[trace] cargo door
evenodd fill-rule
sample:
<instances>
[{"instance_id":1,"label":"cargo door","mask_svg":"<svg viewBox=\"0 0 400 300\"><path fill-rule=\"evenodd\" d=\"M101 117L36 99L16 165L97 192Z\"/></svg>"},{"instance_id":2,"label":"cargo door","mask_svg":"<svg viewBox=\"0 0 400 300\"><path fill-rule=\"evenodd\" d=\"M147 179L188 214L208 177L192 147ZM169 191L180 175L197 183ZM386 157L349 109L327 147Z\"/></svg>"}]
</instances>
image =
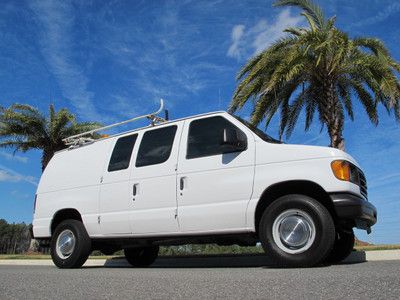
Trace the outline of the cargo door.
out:
<instances>
[{"instance_id":1,"label":"cargo door","mask_svg":"<svg viewBox=\"0 0 400 300\"><path fill-rule=\"evenodd\" d=\"M176 166L178 157L179 145L182 127L182 121L171 125L159 126L141 133L139 139L141 139L135 163L132 169L131 180L131 188L134 200L134 208L131 214L131 224L132 230L135 235L157 235L168 234L179 232L179 227L177 218L176 171Z\"/></svg>"},{"instance_id":2,"label":"cargo door","mask_svg":"<svg viewBox=\"0 0 400 300\"><path fill-rule=\"evenodd\" d=\"M133 162L134 150L138 134L129 135L117 138L111 143L113 144L108 157L108 162L103 173L99 200L99 221L102 235L124 235L133 233L130 226L130 216L134 206L131 186L129 181L131 168L131 160Z\"/></svg>"}]
</instances>

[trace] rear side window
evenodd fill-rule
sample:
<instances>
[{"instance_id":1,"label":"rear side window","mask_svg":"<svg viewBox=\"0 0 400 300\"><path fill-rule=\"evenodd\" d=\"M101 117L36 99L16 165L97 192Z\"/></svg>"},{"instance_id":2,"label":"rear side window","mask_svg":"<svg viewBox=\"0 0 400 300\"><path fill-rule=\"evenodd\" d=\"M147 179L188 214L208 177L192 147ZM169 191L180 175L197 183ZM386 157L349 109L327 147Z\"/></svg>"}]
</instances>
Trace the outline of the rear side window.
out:
<instances>
[{"instance_id":1,"label":"rear side window","mask_svg":"<svg viewBox=\"0 0 400 300\"><path fill-rule=\"evenodd\" d=\"M167 161L171 153L177 126L170 126L145 132L142 139L138 153L136 163L136 167L141 167L151 165L159 164Z\"/></svg>"},{"instance_id":2,"label":"rear side window","mask_svg":"<svg viewBox=\"0 0 400 300\"><path fill-rule=\"evenodd\" d=\"M108 168L109 172L127 169L129 166L133 148L137 138L137 134L133 134L135 135L126 136L119 138L116 143L112 153Z\"/></svg>"},{"instance_id":3,"label":"rear side window","mask_svg":"<svg viewBox=\"0 0 400 300\"><path fill-rule=\"evenodd\" d=\"M222 138L225 130L232 130L236 132L240 140L243 140L246 144L246 137L243 132L228 120L220 116L216 116L192 121L189 128L189 132L186 158L189 159L216 155L225 153L236 152L231 146L222 144Z\"/></svg>"}]
</instances>

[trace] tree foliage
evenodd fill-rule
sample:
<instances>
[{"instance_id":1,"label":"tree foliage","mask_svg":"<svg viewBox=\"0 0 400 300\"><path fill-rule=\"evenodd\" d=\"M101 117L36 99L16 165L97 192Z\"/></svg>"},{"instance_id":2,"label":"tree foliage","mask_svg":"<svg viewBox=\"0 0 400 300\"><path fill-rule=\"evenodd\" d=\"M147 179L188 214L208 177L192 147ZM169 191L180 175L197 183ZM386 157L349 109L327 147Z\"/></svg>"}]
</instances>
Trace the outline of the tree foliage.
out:
<instances>
[{"instance_id":1,"label":"tree foliage","mask_svg":"<svg viewBox=\"0 0 400 300\"><path fill-rule=\"evenodd\" d=\"M400 69L399 63L394 60L385 46L379 39L366 37L350 38L348 34L335 27L335 17L326 19L321 9L310 0L278 0L274 6L294 6L300 8L308 24L308 28L286 28L287 36L278 40L262 52L249 60L239 72L237 78L240 81L234 93L230 106L231 113L241 108L250 100L255 101L250 120L255 126L265 119L267 127L275 113L280 113L280 138L285 134L288 138L293 131L301 112L305 111L305 130L309 129L316 115L322 128L326 127L333 147L344 148L343 130L345 114L354 120L353 99L359 99L373 125L378 125L378 104L383 105L389 113L393 111L396 119L400 121L400 84L396 76Z\"/></svg>"},{"instance_id":2,"label":"tree foliage","mask_svg":"<svg viewBox=\"0 0 400 300\"><path fill-rule=\"evenodd\" d=\"M31 225L28 225L24 223L14 224L8 224L4 219L0 219L0 254L17 254L24 253L28 250L30 243L31 238L30 236L29 229Z\"/></svg>"},{"instance_id":3,"label":"tree foliage","mask_svg":"<svg viewBox=\"0 0 400 300\"><path fill-rule=\"evenodd\" d=\"M49 113L47 117L37 109L31 106L23 104L14 104L7 108L1 108L0 113L0 147L9 147L13 148L17 151L25 152L32 149L37 149L42 150L42 169L43 171L55 152L63 149L66 147L62 140L67 137L99 127L101 124L94 122L86 122L78 123L74 115L65 108L58 111L56 111L53 105L49 105Z\"/></svg>"}]
</instances>

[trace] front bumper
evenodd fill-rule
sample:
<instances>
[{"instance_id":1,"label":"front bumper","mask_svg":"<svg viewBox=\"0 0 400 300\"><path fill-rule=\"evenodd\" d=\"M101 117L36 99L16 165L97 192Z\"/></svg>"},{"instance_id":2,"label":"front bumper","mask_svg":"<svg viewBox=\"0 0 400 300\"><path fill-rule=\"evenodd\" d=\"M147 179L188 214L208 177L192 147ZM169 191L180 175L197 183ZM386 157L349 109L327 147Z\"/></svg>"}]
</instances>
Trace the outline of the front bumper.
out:
<instances>
[{"instance_id":1,"label":"front bumper","mask_svg":"<svg viewBox=\"0 0 400 300\"><path fill-rule=\"evenodd\" d=\"M368 234L370 231L370 227L376 223L377 219L377 211L374 205L360 197L349 193L333 193L335 194L330 194L334 207L336 214L340 221L350 225L357 228L367 230Z\"/></svg>"}]
</instances>

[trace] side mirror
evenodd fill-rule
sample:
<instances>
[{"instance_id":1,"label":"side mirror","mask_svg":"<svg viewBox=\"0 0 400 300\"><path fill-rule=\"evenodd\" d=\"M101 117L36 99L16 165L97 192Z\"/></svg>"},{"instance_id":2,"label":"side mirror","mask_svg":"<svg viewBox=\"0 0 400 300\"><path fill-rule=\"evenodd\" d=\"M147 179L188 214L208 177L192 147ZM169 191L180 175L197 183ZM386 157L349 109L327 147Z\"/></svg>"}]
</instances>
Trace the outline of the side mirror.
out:
<instances>
[{"instance_id":1,"label":"side mirror","mask_svg":"<svg viewBox=\"0 0 400 300\"><path fill-rule=\"evenodd\" d=\"M224 151L224 153L235 152L244 151L247 147L247 143L246 138L243 133L233 128L224 128L223 133L222 142L221 144L226 147L226 151Z\"/></svg>"}]
</instances>

